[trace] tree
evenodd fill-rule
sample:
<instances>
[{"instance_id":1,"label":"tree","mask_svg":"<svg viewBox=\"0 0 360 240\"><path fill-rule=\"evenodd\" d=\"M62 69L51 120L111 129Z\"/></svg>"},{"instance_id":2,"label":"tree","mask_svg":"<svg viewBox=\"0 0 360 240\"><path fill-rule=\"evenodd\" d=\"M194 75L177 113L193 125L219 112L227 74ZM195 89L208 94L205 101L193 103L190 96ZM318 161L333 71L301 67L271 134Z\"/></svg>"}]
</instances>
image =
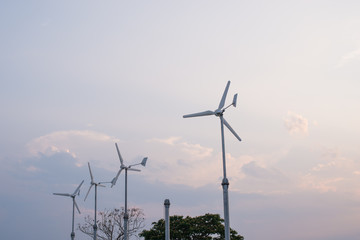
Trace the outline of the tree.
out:
<instances>
[{"instance_id":1,"label":"tree","mask_svg":"<svg viewBox=\"0 0 360 240\"><path fill-rule=\"evenodd\" d=\"M97 232L97 238L100 240L122 240L124 237L124 223L123 218L125 213L124 208L119 209L115 208L111 210L106 210L98 213L97 222L98 229ZM132 236L138 237L136 234L144 228L144 220L145 220L143 211L139 208L132 208L128 210L129 217L128 222L128 234L129 238ZM94 219L89 215L84 217L85 224L78 224L78 229L85 234L93 237L93 231Z\"/></svg>"},{"instance_id":2,"label":"tree","mask_svg":"<svg viewBox=\"0 0 360 240\"><path fill-rule=\"evenodd\" d=\"M220 218L220 214L210 214L208 213L202 216L192 217L187 216L185 219L183 216L170 216L170 239L175 240L223 240L225 233L224 226L223 224L224 220ZM157 222L153 222L151 230L144 230L138 235L145 238L145 240L157 240L165 238L165 223L164 219L161 219ZM230 229L230 240L244 240L243 236L239 235L234 229Z\"/></svg>"}]
</instances>

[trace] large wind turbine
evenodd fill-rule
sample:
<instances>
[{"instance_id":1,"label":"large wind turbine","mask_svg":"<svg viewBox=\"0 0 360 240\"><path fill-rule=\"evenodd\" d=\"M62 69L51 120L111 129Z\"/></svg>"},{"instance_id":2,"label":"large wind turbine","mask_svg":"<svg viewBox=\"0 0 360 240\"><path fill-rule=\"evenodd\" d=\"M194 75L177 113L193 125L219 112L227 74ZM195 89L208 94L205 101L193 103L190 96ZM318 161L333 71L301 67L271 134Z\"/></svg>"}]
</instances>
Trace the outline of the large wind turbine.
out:
<instances>
[{"instance_id":1,"label":"large wind turbine","mask_svg":"<svg viewBox=\"0 0 360 240\"><path fill-rule=\"evenodd\" d=\"M111 182L112 185L110 186L113 187L115 185L118 178L122 170L125 170L125 204L124 223L124 240L127 240L128 238L127 224L128 220L127 203L127 171L136 171L140 172L142 170L132 168L133 166L140 165L140 164L145 167L147 159L149 159L147 157L143 158L142 162L140 163L134 164L127 166L125 166L123 162L124 162L119 150L117 143L115 143L120 162L120 168L117 174L113 179Z\"/></svg>"},{"instance_id":2,"label":"large wind turbine","mask_svg":"<svg viewBox=\"0 0 360 240\"><path fill-rule=\"evenodd\" d=\"M221 184L223 189L223 198L224 210L225 232L225 240L230 240L230 233L229 210L229 203L228 194L229 182L226 175L226 166L225 153L224 130L224 124L238 140L241 141L240 137L238 135L228 123L224 118L223 115L225 111L228 107L232 106L236 107L237 94L235 94L233 98L233 102L228 106L224 107L227 94L230 85L230 81L228 81L224 92L219 105L217 109L213 111L210 110L182 116L185 118L198 117L203 116L214 115L220 118L221 126L222 153L223 163L223 179Z\"/></svg>"},{"instance_id":3,"label":"large wind turbine","mask_svg":"<svg viewBox=\"0 0 360 240\"><path fill-rule=\"evenodd\" d=\"M98 186L105 187L105 186L100 183L106 183L104 182L100 182L98 183L94 182L94 180L91 169L90 164L88 161L88 166L91 180L89 189L84 200L84 201L86 200L89 193L93 185L94 187L95 185L95 210L94 223L93 227L94 231L94 240L98 239L97 238L97 188Z\"/></svg>"},{"instance_id":4,"label":"large wind turbine","mask_svg":"<svg viewBox=\"0 0 360 240\"><path fill-rule=\"evenodd\" d=\"M75 210L74 212L75 206L79 213L80 215L80 211L78 205L76 204L75 197L80 194L80 188L84 181L84 179L76 189L73 194L65 193L54 193L52 194L57 195L71 197L73 201L72 218L72 225L71 240L74 240L75 236L74 227L74 218Z\"/></svg>"}]
</instances>

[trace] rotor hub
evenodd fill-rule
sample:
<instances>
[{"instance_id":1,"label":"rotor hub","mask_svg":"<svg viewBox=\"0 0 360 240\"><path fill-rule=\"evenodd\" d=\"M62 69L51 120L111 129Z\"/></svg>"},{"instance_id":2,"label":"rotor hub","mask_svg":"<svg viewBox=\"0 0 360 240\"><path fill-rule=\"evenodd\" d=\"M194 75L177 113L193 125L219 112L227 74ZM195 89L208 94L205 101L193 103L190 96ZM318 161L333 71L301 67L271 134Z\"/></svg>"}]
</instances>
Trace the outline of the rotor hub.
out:
<instances>
[{"instance_id":1,"label":"rotor hub","mask_svg":"<svg viewBox=\"0 0 360 240\"><path fill-rule=\"evenodd\" d=\"M223 115L223 114L225 110L223 109L224 110L219 109L215 111L215 116L219 116L218 117Z\"/></svg>"}]
</instances>

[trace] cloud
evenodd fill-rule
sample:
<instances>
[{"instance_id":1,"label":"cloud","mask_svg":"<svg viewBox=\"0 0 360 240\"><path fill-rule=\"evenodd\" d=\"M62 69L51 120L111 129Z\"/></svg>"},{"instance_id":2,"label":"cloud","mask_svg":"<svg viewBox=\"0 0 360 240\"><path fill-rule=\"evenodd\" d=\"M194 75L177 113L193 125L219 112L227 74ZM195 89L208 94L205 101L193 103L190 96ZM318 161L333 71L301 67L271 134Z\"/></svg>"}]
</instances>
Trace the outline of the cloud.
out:
<instances>
[{"instance_id":1,"label":"cloud","mask_svg":"<svg viewBox=\"0 0 360 240\"><path fill-rule=\"evenodd\" d=\"M221 187L220 183L223 177L222 155L221 150L216 151L212 148L188 142L180 138L169 137L162 139L151 139L147 141L148 145L152 152L149 155L149 164L142 174L145 174L147 178L154 182L161 182L165 184L179 184L197 188L209 185ZM234 156L229 153L226 154L226 164L227 176L231 185L231 191L234 191L243 193L285 191L283 185L290 185L289 181L285 181L286 177L279 168L273 166L277 159L284 155L283 151L274 153ZM284 183L281 187L274 190L274 183Z\"/></svg>"},{"instance_id":2,"label":"cloud","mask_svg":"<svg viewBox=\"0 0 360 240\"><path fill-rule=\"evenodd\" d=\"M192 144L185 142L184 141L180 142L181 137L170 137L168 138L163 139L157 138L153 138L146 141L147 142L156 142L161 143L172 146L176 146L180 148L184 153L191 155L193 155L200 158L209 157L212 155L213 149L201 146L200 144Z\"/></svg>"},{"instance_id":3,"label":"cloud","mask_svg":"<svg viewBox=\"0 0 360 240\"><path fill-rule=\"evenodd\" d=\"M278 170L274 168L269 168L263 167L259 165L254 161L251 162L246 164L242 167L242 171L248 176L254 177L255 178L272 180L277 179L282 179L284 178L282 173Z\"/></svg>"},{"instance_id":4,"label":"cloud","mask_svg":"<svg viewBox=\"0 0 360 240\"><path fill-rule=\"evenodd\" d=\"M148 146L151 150L147 170L142 173L153 182L158 181L167 184L179 184L197 188L211 184L213 186L221 187L220 183L223 177L222 155L221 150L217 150L195 143L188 142L178 137L171 137L162 139L155 138L147 140ZM283 172L280 167L276 165L279 160L287 154L287 151L277 151L266 154L246 154L238 156L234 156L228 152L226 155L226 164L227 176L231 185L231 191L245 193L251 193L258 192L265 193L284 192L291 188L294 184Z\"/></svg>"},{"instance_id":5,"label":"cloud","mask_svg":"<svg viewBox=\"0 0 360 240\"><path fill-rule=\"evenodd\" d=\"M335 192L339 191L346 192L353 192L354 187L352 183L357 181L357 173L360 168L359 164L355 161L342 155L338 148L321 148L319 150L317 162L301 177L300 182L300 188L308 190L315 190L321 192L328 192L330 191Z\"/></svg>"},{"instance_id":6,"label":"cloud","mask_svg":"<svg viewBox=\"0 0 360 240\"><path fill-rule=\"evenodd\" d=\"M204 147L199 144L190 144L186 142L182 142L181 145L183 151L188 154L199 158L211 157L212 155L213 149L211 148Z\"/></svg>"},{"instance_id":7,"label":"cloud","mask_svg":"<svg viewBox=\"0 0 360 240\"><path fill-rule=\"evenodd\" d=\"M163 139L157 138L153 138L146 141L149 142L158 142L170 145L174 145L176 141L177 141L181 138L179 137L168 137L170 138Z\"/></svg>"},{"instance_id":8,"label":"cloud","mask_svg":"<svg viewBox=\"0 0 360 240\"><path fill-rule=\"evenodd\" d=\"M149 154L149 161L148 170L143 172L151 181L159 181L168 184L181 184L193 187L199 187L210 183L214 179L213 176L218 176L222 173L219 170L219 163L213 153L213 149L197 144L190 143L182 140L178 137L163 138L165 139L153 138L146 141Z\"/></svg>"},{"instance_id":9,"label":"cloud","mask_svg":"<svg viewBox=\"0 0 360 240\"><path fill-rule=\"evenodd\" d=\"M51 156L60 153L65 153L70 155L75 161L78 166L84 165L89 161L95 164L100 164L105 168L109 168L116 163L113 157L115 152L114 150L113 143L119 141L119 139L99 132L91 131L69 130L71 131L61 131L53 132L43 136L34 139L27 143L26 147L30 157Z\"/></svg>"},{"instance_id":10,"label":"cloud","mask_svg":"<svg viewBox=\"0 0 360 240\"><path fill-rule=\"evenodd\" d=\"M310 189L317 190L320 192L336 192L337 190L337 186L336 188L337 183L338 183L344 180L345 179L341 177L331 178L320 178L317 176L310 173L302 177L302 181L300 186L305 189Z\"/></svg>"},{"instance_id":11,"label":"cloud","mask_svg":"<svg viewBox=\"0 0 360 240\"><path fill-rule=\"evenodd\" d=\"M232 180L232 190L242 193L252 194L253 193L258 193L266 195L292 192L295 180L293 175L280 168L282 167L276 164L278 163L272 159L277 158L281 158L283 153L278 152L265 155L259 155L247 156L245 161L239 163L239 159L244 159L244 156L242 156L235 161L234 160L230 166L230 169L236 168L238 172L236 175L233 171L230 172ZM237 166L233 166L236 164Z\"/></svg>"},{"instance_id":12,"label":"cloud","mask_svg":"<svg viewBox=\"0 0 360 240\"><path fill-rule=\"evenodd\" d=\"M308 134L308 121L307 119L300 115L289 111L286 118L284 120L284 124L288 131L291 135L300 134Z\"/></svg>"},{"instance_id":13,"label":"cloud","mask_svg":"<svg viewBox=\"0 0 360 240\"><path fill-rule=\"evenodd\" d=\"M342 56L339 61L337 65L336 64L336 68L340 68L347 64L349 62L355 59L356 59L360 58L360 48L358 49L357 49Z\"/></svg>"}]
</instances>

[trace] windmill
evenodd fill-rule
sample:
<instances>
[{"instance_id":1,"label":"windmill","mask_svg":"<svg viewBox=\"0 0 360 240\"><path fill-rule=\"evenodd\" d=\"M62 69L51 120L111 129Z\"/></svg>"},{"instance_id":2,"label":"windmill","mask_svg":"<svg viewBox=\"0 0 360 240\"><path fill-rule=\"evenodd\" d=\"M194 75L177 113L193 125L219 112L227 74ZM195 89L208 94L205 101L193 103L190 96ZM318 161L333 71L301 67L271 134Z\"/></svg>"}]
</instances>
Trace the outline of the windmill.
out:
<instances>
[{"instance_id":1,"label":"windmill","mask_svg":"<svg viewBox=\"0 0 360 240\"><path fill-rule=\"evenodd\" d=\"M80 188L84 181L85 180L83 180L76 189L73 194L65 193L54 193L52 194L57 195L71 197L73 201L72 218L72 225L71 240L74 240L75 236L74 229L74 222L75 206L78 211L80 215L80 211L78 205L76 204L75 197L80 194Z\"/></svg>"},{"instance_id":2,"label":"windmill","mask_svg":"<svg viewBox=\"0 0 360 240\"><path fill-rule=\"evenodd\" d=\"M91 180L89 189L84 200L84 201L86 200L89 193L92 187L95 186L95 210L94 223L93 227L94 231L94 240L98 239L97 238L97 188L98 186L105 187L105 186L101 184L106 182L100 182L98 183L94 182L94 180L91 169L90 164L88 161L88 166Z\"/></svg>"},{"instance_id":3,"label":"windmill","mask_svg":"<svg viewBox=\"0 0 360 240\"><path fill-rule=\"evenodd\" d=\"M238 135L224 118L223 115L226 109L232 106L236 107L237 94L234 95L232 103L226 107L224 107L227 94L230 85L230 81L228 81L222 97L219 105L217 109L213 111L209 110L192 114L184 115L183 118L187 118L205 116L214 115L220 118L221 128L222 151L223 165L223 179L221 184L223 189L223 197L224 211L225 233L225 240L230 240L230 234L229 211L229 207L228 192L229 182L226 175L226 166L225 153L224 130L224 124L228 128L233 135L240 141L242 140Z\"/></svg>"},{"instance_id":4,"label":"windmill","mask_svg":"<svg viewBox=\"0 0 360 240\"><path fill-rule=\"evenodd\" d=\"M132 167L137 165L141 165L145 167L147 159L149 159L147 157L143 158L142 162L140 163L134 164L127 166L125 166L123 162L124 162L119 150L117 143L115 143L120 162L120 168L117 174L113 179L111 182L112 185L110 186L113 187L115 185L118 178L122 170L125 170L125 204L124 223L124 240L127 240L128 238L127 224L128 220L127 205L127 171L135 171L139 172L142 170L132 168Z\"/></svg>"}]
</instances>

